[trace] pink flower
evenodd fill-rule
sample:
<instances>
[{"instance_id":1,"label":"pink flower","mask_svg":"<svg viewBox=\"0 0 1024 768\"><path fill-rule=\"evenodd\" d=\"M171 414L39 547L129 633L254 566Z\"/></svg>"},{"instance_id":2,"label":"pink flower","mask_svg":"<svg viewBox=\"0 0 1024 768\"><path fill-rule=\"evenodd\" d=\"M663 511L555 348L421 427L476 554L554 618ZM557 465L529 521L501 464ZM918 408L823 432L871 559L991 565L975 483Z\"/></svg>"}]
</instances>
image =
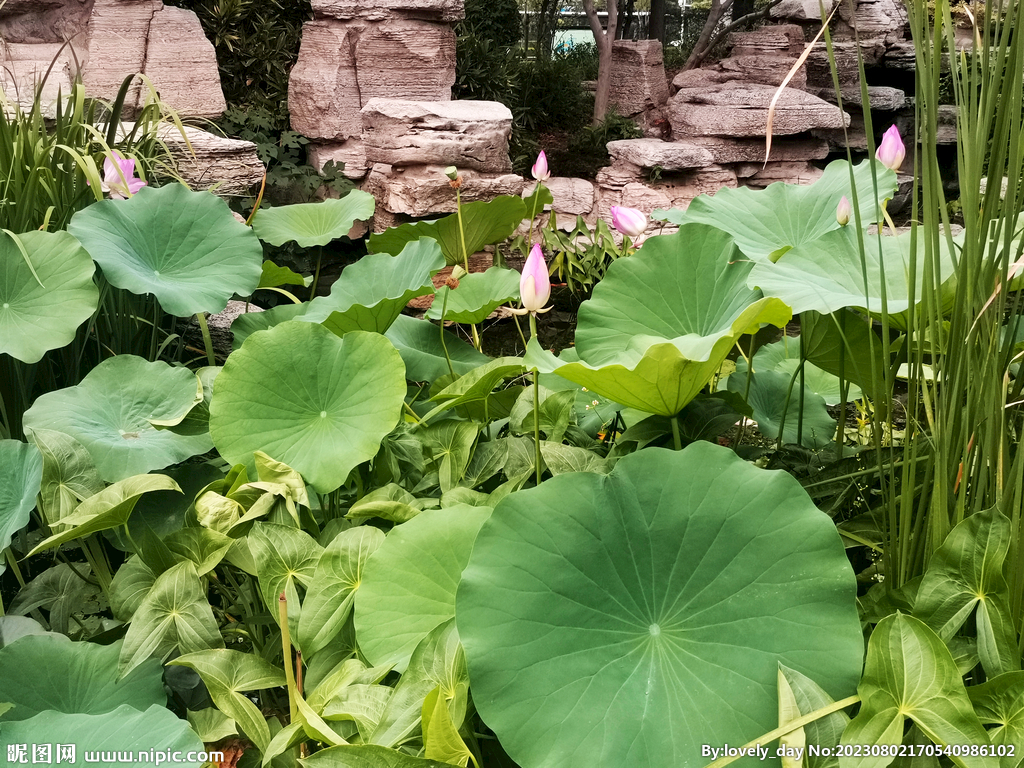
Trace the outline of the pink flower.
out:
<instances>
[{"instance_id":1,"label":"pink flower","mask_svg":"<svg viewBox=\"0 0 1024 768\"><path fill-rule=\"evenodd\" d=\"M621 233L635 239L644 233L647 227L648 222L645 214L638 210L621 206L611 206L612 225Z\"/></svg>"},{"instance_id":2,"label":"pink flower","mask_svg":"<svg viewBox=\"0 0 1024 768\"><path fill-rule=\"evenodd\" d=\"M851 204L847 197L843 195L837 206L836 217L840 226L846 226L849 222L852 210Z\"/></svg>"},{"instance_id":3,"label":"pink flower","mask_svg":"<svg viewBox=\"0 0 1024 768\"><path fill-rule=\"evenodd\" d=\"M104 192L109 193L112 199L125 199L137 193L147 182L135 177L135 159L125 158L114 149L111 153L113 159L106 157L103 164L104 176L101 187Z\"/></svg>"},{"instance_id":4,"label":"pink flower","mask_svg":"<svg viewBox=\"0 0 1024 768\"><path fill-rule=\"evenodd\" d=\"M533 178L541 182L548 180L550 177L550 173L545 152L541 150L534 165L532 167L532 174Z\"/></svg>"},{"instance_id":5,"label":"pink flower","mask_svg":"<svg viewBox=\"0 0 1024 768\"><path fill-rule=\"evenodd\" d=\"M523 305L522 314L529 312L534 314L549 311L543 307L550 299L551 288L548 270L541 248L540 244L534 244L523 269L520 284L520 297Z\"/></svg>"},{"instance_id":6,"label":"pink flower","mask_svg":"<svg viewBox=\"0 0 1024 768\"><path fill-rule=\"evenodd\" d=\"M902 164L906 153L906 149L896 126L892 125L884 134L881 142L876 151L876 159L886 167L894 171L898 170Z\"/></svg>"}]
</instances>

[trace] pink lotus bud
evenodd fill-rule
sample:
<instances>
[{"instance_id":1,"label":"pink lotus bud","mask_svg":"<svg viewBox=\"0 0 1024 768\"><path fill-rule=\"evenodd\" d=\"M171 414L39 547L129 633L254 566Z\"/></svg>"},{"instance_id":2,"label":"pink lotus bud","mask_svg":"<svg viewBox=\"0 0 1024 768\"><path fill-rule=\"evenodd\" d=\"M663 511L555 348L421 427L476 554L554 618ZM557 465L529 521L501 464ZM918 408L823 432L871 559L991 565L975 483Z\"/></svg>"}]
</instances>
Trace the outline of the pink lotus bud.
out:
<instances>
[{"instance_id":1,"label":"pink lotus bud","mask_svg":"<svg viewBox=\"0 0 1024 768\"><path fill-rule=\"evenodd\" d=\"M109 194L112 199L127 199L148 183L135 176L135 159L126 158L116 150L112 150L111 155L105 158L103 163L104 177L101 182L102 191Z\"/></svg>"},{"instance_id":2,"label":"pink lotus bud","mask_svg":"<svg viewBox=\"0 0 1024 768\"><path fill-rule=\"evenodd\" d=\"M550 173L545 152L541 150L534 165L532 167L532 175L534 179L542 182L548 180L550 177Z\"/></svg>"},{"instance_id":3,"label":"pink lotus bud","mask_svg":"<svg viewBox=\"0 0 1024 768\"><path fill-rule=\"evenodd\" d=\"M838 223L842 226L846 226L849 222L852 210L850 201L844 194L839 202L837 207L836 216Z\"/></svg>"},{"instance_id":4,"label":"pink lotus bud","mask_svg":"<svg viewBox=\"0 0 1024 768\"><path fill-rule=\"evenodd\" d=\"M623 234L633 238L637 238L645 232L648 223L646 215L638 210L621 206L611 206L612 225Z\"/></svg>"},{"instance_id":5,"label":"pink lotus bud","mask_svg":"<svg viewBox=\"0 0 1024 768\"><path fill-rule=\"evenodd\" d=\"M523 269L520 285L520 296L524 310L535 313L541 311L550 298L551 288L547 267L540 244L534 244Z\"/></svg>"},{"instance_id":6,"label":"pink lotus bud","mask_svg":"<svg viewBox=\"0 0 1024 768\"><path fill-rule=\"evenodd\" d=\"M889 169L897 171L902 164L906 153L906 149L896 126L892 125L884 134L881 142L876 151L876 159Z\"/></svg>"}]
</instances>

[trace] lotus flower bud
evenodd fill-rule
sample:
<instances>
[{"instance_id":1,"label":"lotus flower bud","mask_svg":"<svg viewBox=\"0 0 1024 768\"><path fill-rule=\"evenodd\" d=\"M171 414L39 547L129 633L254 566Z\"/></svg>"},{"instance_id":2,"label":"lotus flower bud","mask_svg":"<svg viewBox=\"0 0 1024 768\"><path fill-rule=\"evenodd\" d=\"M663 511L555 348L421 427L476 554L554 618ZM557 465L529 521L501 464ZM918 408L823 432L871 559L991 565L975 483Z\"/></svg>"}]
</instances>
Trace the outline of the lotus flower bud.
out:
<instances>
[{"instance_id":1,"label":"lotus flower bud","mask_svg":"<svg viewBox=\"0 0 1024 768\"><path fill-rule=\"evenodd\" d=\"M896 126L892 125L884 134L881 142L876 151L876 159L886 167L894 171L898 170L902 164L906 153L906 149Z\"/></svg>"},{"instance_id":2,"label":"lotus flower bud","mask_svg":"<svg viewBox=\"0 0 1024 768\"><path fill-rule=\"evenodd\" d=\"M611 206L612 225L623 234L633 238L637 238L645 232L648 223L646 215L638 210L621 206Z\"/></svg>"},{"instance_id":3,"label":"lotus flower bud","mask_svg":"<svg viewBox=\"0 0 1024 768\"><path fill-rule=\"evenodd\" d=\"M541 182L548 180L550 177L550 172L549 170L545 152L541 150L531 170L533 178Z\"/></svg>"},{"instance_id":4,"label":"lotus flower bud","mask_svg":"<svg viewBox=\"0 0 1024 768\"><path fill-rule=\"evenodd\" d=\"M542 311L550 297L551 289L547 266L542 252L540 244L534 244L523 269L520 285L520 296L524 310L535 313Z\"/></svg>"},{"instance_id":5,"label":"lotus flower bud","mask_svg":"<svg viewBox=\"0 0 1024 768\"><path fill-rule=\"evenodd\" d=\"M852 210L850 201L845 195L841 197L837 207L836 214L837 221L841 226L846 226L849 222Z\"/></svg>"}]
</instances>

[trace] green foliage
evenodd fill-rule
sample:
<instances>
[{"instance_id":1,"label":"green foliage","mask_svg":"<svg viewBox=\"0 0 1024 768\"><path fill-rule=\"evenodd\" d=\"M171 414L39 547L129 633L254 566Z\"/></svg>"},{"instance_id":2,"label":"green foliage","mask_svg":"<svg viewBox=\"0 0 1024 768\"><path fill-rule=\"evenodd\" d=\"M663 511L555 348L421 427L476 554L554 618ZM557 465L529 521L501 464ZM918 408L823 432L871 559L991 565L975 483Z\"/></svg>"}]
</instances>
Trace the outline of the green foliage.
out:
<instances>
[{"instance_id":1,"label":"green foliage","mask_svg":"<svg viewBox=\"0 0 1024 768\"><path fill-rule=\"evenodd\" d=\"M519 42L522 34L522 23L517 0L465 0L465 18L462 24L463 28L472 30L474 37L490 41L495 45L502 48L513 47Z\"/></svg>"}]
</instances>

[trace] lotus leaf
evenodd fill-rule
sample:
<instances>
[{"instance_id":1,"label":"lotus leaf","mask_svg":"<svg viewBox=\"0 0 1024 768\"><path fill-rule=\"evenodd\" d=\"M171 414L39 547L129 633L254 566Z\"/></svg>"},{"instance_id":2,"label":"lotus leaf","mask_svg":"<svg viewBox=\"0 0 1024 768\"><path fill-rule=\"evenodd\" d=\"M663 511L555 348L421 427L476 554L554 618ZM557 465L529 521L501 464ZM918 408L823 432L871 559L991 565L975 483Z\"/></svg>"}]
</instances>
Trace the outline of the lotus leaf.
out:
<instances>
[{"instance_id":1,"label":"lotus leaf","mask_svg":"<svg viewBox=\"0 0 1024 768\"><path fill-rule=\"evenodd\" d=\"M33 445L13 440L0 440L0 551L6 549L15 533L28 523L30 514L35 505L36 496L40 489L43 473L43 458L38 449ZM4 571L4 566L0 564L0 573Z\"/></svg>"},{"instance_id":2,"label":"lotus leaf","mask_svg":"<svg viewBox=\"0 0 1024 768\"><path fill-rule=\"evenodd\" d=\"M444 308L444 320L453 322L473 324L482 322L499 306L519 297L520 274L514 270L498 267L492 267L485 272L468 274L460 278L458 287L454 290L444 287L439 290L426 316L432 319L440 319Z\"/></svg>"},{"instance_id":3,"label":"lotus leaf","mask_svg":"<svg viewBox=\"0 0 1024 768\"><path fill-rule=\"evenodd\" d=\"M127 200L106 200L95 203L76 213L67 227L103 269L104 277L114 286L139 294L154 294L165 312L181 317L203 312L217 313L223 310L233 294L250 295L261 279L263 249L252 229L235 220L225 202L209 192L194 192L180 184L169 184L159 188L145 187Z\"/></svg>"},{"instance_id":4,"label":"lotus leaf","mask_svg":"<svg viewBox=\"0 0 1024 768\"><path fill-rule=\"evenodd\" d=\"M443 348L441 342L441 332L436 325L427 321L400 315L390 327L385 334L398 350L406 366L409 380L431 382L450 371L445 356L446 349L454 372L460 376L489 361L487 357L455 335L447 331L442 332L445 340Z\"/></svg>"},{"instance_id":5,"label":"lotus leaf","mask_svg":"<svg viewBox=\"0 0 1024 768\"><path fill-rule=\"evenodd\" d=\"M812 449L821 449L833 440L836 430L836 421L829 415L824 399L806 386L801 390L798 374L766 370L751 376L749 383L746 376L730 375L729 390L743 394L753 413L753 418L763 436L771 440L781 437L782 442L788 444L799 444Z\"/></svg>"},{"instance_id":6,"label":"lotus leaf","mask_svg":"<svg viewBox=\"0 0 1024 768\"><path fill-rule=\"evenodd\" d=\"M117 662L121 647L120 641L107 646L84 642L69 642L64 636L32 635L0 649L0 700L14 703L15 707L0 718L5 721L26 720L48 710L72 714L103 714L126 704L140 711L166 701L159 661L150 660L119 681L115 679Z\"/></svg>"},{"instance_id":7,"label":"lotus leaf","mask_svg":"<svg viewBox=\"0 0 1024 768\"><path fill-rule=\"evenodd\" d=\"M462 571L468 561L479 528L490 514L492 509L459 504L441 509L425 510L411 520L393 528L377 551L368 559L356 601L355 624L360 648L368 661L375 665L393 664L398 671L404 671L413 650L429 632L455 615L455 595Z\"/></svg>"},{"instance_id":8,"label":"lotus leaf","mask_svg":"<svg viewBox=\"0 0 1024 768\"><path fill-rule=\"evenodd\" d=\"M477 708L513 760L525 768L603 766L702 766L701 744L744 744L777 724L776 678L780 661L816 681L835 699L852 693L860 673L863 646L855 603L856 582L835 527L789 474L759 470L722 447L697 442L678 452L652 447L620 459L610 475L565 474L504 498L481 529L457 593L456 619L465 650Z\"/></svg>"},{"instance_id":9,"label":"lotus leaf","mask_svg":"<svg viewBox=\"0 0 1024 768\"><path fill-rule=\"evenodd\" d=\"M443 268L445 263L438 244L428 237L410 243L396 256L385 254L369 254L345 269L332 287L330 295L314 299L297 318L307 322L321 323L340 336L351 330L363 330L384 333L413 298L435 292L431 275Z\"/></svg>"},{"instance_id":10,"label":"lotus leaf","mask_svg":"<svg viewBox=\"0 0 1024 768\"><path fill-rule=\"evenodd\" d=\"M262 241L275 246L280 246L290 241L296 242L300 247L323 246L338 238L347 236L356 222L368 220L373 216L375 201L371 194L358 190L354 190L339 199L327 199L320 202L279 206L261 210L252 220L252 228Z\"/></svg>"},{"instance_id":11,"label":"lotus leaf","mask_svg":"<svg viewBox=\"0 0 1024 768\"><path fill-rule=\"evenodd\" d=\"M354 466L375 456L382 440L398 423L406 391L404 364L395 348L380 334L354 331L341 338L319 325L290 321L249 337L240 350L230 355L215 383L210 416L211 433L220 453L231 463L251 462L253 451L261 451L297 470L319 493L328 493L343 484Z\"/></svg>"},{"instance_id":12,"label":"lotus leaf","mask_svg":"<svg viewBox=\"0 0 1024 768\"><path fill-rule=\"evenodd\" d=\"M753 368L755 373L766 371L776 371L792 376L799 368L801 351L799 337L784 336L780 341L764 345L758 350L753 359ZM826 404L830 406L838 405L842 401L841 383L838 377L809 362L805 362L803 368L804 386L824 399ZM746 378L747 364L746 359L741 356L736 361L736 371L732 375L741 380ZM854 384L848 384L847 401L858 399L863 396L861 389Z\"/></svg>"},{"instance_id":13,"label":"lotus leaf","mask_svg":"<svg viewBox=\"0 0 1024 768\"><path fill-rule=\"evenodd\" d=\"M775 183L760 191L747 187L721 189L713 196L701 196L692 201L686 211L660 211L665 219L676 224L702 222L730 233L745 256L756 261L766 261L784 251L815 241L828 232L839 229L836 210L841 197L845 196L852 201L857 190L861 215L865 225L881 218L877 204L894 195L896 188L896 174L875 161L865 160L852 169L855 187L851 187L851 167L846 160L838 160L831 163L817 181L809 185ZM877 177L877 199L873 191L872 171Z\"/></svg>"},{"instance_id":14,"label":"lotus leaf","mask_svg":"<svg viewBox=\"0 0 1024 768\"><path fill-rule=\"evenodd\" d=\"M778 297L790 305L795 313L812 310L825 314L847 307L862 308L876 315L888 314L890 325L905 330L912 295L915 304L923 300L925 267L924 238L919 237L914 283L910 283L911 253L911 234L889 235L864 235L864 256L862 261L856 230L849 226L823 234L819 239L793 248L774 263L767 261L757 263L749 275L749 285L761 288L765 295ZM944 245L938 259L938 281L944 282L954 274L953 254Z\"/></svg>"},{"instance_id":15,"label":"lotus leaf","mask_svg":"<svg viewBox=\"0 0 1024 768\"><path fill-rule=\"evenodd\" d=\"M43 712L28 720L0 725L0 745L39 744L45 736L50 742L75 745L75 760L81 760L87 755L94 755L97 760L87 762L97 768L118 768L126 763L117 756L126 752L136 754L141 751L163 753L180 753L181 760L175 761L175 765L185 768L199 768L204 762L194 757L204 749L203 743L186 722L162 705L154 705L142 712L126 704L104 714L68 714L51 711ZM56 764L57 754L50 751L51 760ZM194 759L186 759L190 752Z\"/></svg>"},{"instance_id":16,"label":"lotus leaf","mask_svg":"<svg viewBox=\"0 0 1024 768\"><path fill-rule=\"evenodd\" d=\"M1016 768L1024 758L1024 672L1017 671L1005 673L990 679L983 684L970 686L967 691L974 709L982 723L995 724L994 728L988 729L988 736L992 745L1014 745L1016 754L1003 756L1000 760L1000 768Z\"/></svg>"},{"instance_id":17,"label":"lotus leaf","mask_svg":"<svg viewBox=\"0 0 1024 768\"><path fill-rule=\"evenodd\" d=\"M93 281L95 266L89 254L74 237L65 232L33 231L14 236L0 230L0 354L6 353L25 363L37 363L46 351L67 345L74 339L78 326L92 315L97 306L99 293Z\"/></svg>"},{"instance_id":18,"label":"lotus leaf","mask_svg":"<svg viewBox=\"0 0 1024 768\"><path fill-rule=\"evenodd\" d=\"M129 355L120 355L101 362L78 385L41 395L24 415L25 430L48 429L66 433L81 443L90 454L102 479L111 482L171 465L211 449L213 444L208 434L185 436L154 428L152 421L177 418L188 412L202 396L197 376L186 369Z\"/></svg>"}]
</instances>

